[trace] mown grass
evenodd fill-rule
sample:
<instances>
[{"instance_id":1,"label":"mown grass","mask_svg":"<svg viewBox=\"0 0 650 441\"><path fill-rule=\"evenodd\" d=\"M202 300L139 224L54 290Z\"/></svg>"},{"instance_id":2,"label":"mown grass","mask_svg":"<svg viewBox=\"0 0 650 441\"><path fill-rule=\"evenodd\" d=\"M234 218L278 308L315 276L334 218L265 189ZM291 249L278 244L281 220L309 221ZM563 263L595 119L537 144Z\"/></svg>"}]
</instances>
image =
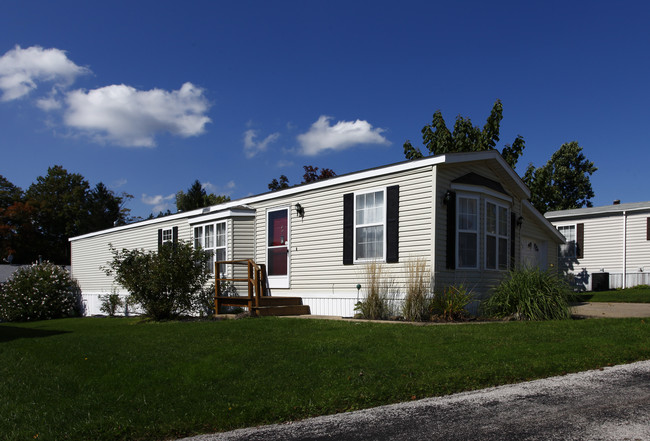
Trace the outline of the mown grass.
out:
<instances>
[{"instance_id":1,"label":"mown grass","mask_svg":"<svg viewBox=\"0 0 650 441\"><path fill-rule=\"evenodd\" d=\"M589 292L577 294L574 294L571 300L573 302L596 302L625 303L650 303L650 287L644 286L631 288L612 290L597 292Z\"/></svg>"},{"instance_id":2,"label":"mown grass","mask_svg":"<svg viewBox=\"0 0 650 441\"><path fill-rule=\"evenodd\" d=\"M47 440L159 440L303 418L527 380L650 358L650 323L640 319L613 319L422 326L268 318L213 322L143 322L137 318L123 319L84 318L46 321L26 324L0 324L0 440L32 439Z\"/></svg>"}]
</instances>

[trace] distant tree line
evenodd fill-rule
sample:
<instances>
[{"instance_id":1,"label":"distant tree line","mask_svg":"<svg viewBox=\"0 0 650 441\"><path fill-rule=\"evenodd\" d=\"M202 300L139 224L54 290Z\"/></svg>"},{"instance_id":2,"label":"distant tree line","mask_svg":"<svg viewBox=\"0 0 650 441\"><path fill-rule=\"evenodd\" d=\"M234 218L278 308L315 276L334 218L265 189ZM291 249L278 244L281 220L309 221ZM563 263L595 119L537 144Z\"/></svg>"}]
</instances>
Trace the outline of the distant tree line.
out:
<instances>
[{"instance_id":1,"label":"distant tree line","mask_svg":"<svg viewBox=\"0 0 650 441\"><path fill-rule=\"evenodd\" d=\"M119 195L109 189L101 182L92 187L82 175L75 173L70 173L61 166L57 165L49 168L46 176L39 176L25 192L0 174L0 259L5 263L31 263L41 258L57 264L70 264L70 248L67 238L131 222L130 211L124 204L133 197L125 192Z\"/></svg>"},{"instance_id":2,"label":"distant tree line","mask_svg":"<svg viewBox=\"0 0 650 441\"><path fill-rule=\"evenodd\" d=\"M336 173L332 169L326 168L322 168L319 173L319 167L315 167L310 165L305 165L303 168L305 172L303 176L303 181L299 184L304 184L326 179L336 176ZM281 175L278 179L273 179L268 185L268 190L275 191L291 187L289 186L289 179L285 175Z\"/></svg>"}]
</instances>

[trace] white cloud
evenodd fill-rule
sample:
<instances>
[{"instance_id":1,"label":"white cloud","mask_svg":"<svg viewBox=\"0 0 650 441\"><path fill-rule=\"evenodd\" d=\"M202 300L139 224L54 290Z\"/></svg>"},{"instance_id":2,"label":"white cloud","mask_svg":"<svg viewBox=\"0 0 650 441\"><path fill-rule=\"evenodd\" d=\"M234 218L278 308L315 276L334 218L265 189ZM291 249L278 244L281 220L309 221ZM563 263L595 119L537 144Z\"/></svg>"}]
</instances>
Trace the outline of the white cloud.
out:
<instances>
[{"instance_id":1,"label":"white cloud","mask_svg":"<svg viewBox=\"0 0 650 441\"><path fill-rule=\"evenodd\" d=\"M216 195L220 195L231 196L232 190L236 187L235 182L232 180L225 184L225 186L221 187L213 184L209 182L201 183L202 188L208 193L212 193Z\"/></svg>"},{"instance_id":2,"label":"white cloud","mask_svg":"<svg viewBox=\"0 0 650 441\"><path fill-rule=\"evenodd\" d=\"M56 88L53 88L48 97L39 99L36 101L36 105L40 108L45 111L50 111L60 109L62 105L61 101L57 98L58 92Z\"/></svg>"},{"instance_id":3,"label":"white cloud","mask_svg":"<svg viewBox=\"0 0 650 441\"><path fill-rule=\"evenodd\" d=\"M269 144L276 141L281 135L277 132L269 135L261 141L258 142L254 140L257 136L257 131L250 129L244 133L244 151L247 158L252 158L257 154L266 150Z\"/></svg>"},{"instance_id":4,"label":"white cloud","mask_svg":"<svg viewBox=\"0 0 650 441\"><path fill-rule=\"evenodd\" d=\"M127 184L128 180L125 178L121 178L115 181L114 182L112 186L114 188L118 188L122 187Z\"/></svg>"},{"instance_id":5,"label":"white cloud","mask_svg":"<svg viewBox=\"0 0 650 441\"><path fill-rule=\"evenodd\" d=\"M61 87L71 84L77 76L91 72L87 68L79 66L68 59L64 51L55 48L45 49L39 46L34 46L24 49L17 45L14 49L7 52L0 58L0 88L2 92L1 101L11 101L22 97L38 87L37 82L50 81Z\"/></svg>"},{"instance_id":6,"label":"white cloud","mask_svg":"<svg viewBox=\"0 0 650 441\"><path fill-rule=\"evenodd\" d=\"M276 164L277 167L280 168L285 168L290 167L294 165L294 163L293 161L285 160L279 160Z\"/></svg>"},{"instance_id":7,"label":"white cloud","mask_svg":"<svg viewBox=\"0 0 650 441\"><path fill-rule=\"evenodd\" d=\"M183 137L197 136L204 133L206 124L212 121L204 114L210 107L201 89L186 81L179 90L169 91L154 89L147 91L141 91L126 85L112 85L88 91L79 90L68 92L66 100L67 108L64 115L64 121L69 126L83 131L97 141L115 143L122 146L151 147L156 146L154 138L156 134L166 132Z\"/></svg>"},{"instance_id":8,"label":"white cloud","mask_svg":"<svg viewBox=\"0 0 650 441\"><path fill-rule=\"evenodd\" d=\"M301 153L309 156L313 156L327 150L342 150L360 144L382 144L387 145L391 143L381 134L385 129L377 128L373 129L373 126L365 120L347 121L338 121L334 126L330 125L331 117L323 115L310 127L308 132L298 135L297 138L301 146Z\"/></svg>"},{"instance_id":9,"label":"white cloud","mask_svg":"<svg viewBox=\"0 0 650 441\"><path fill-rule=\"evenodd\" d=\"M156 213L165 211L172 208L172 204L171 201L175 201L175 194L171 194L167 196L159 195L155 195L149 196L145 194L142 194L141 200L144 204L148 205L152 205L152 212Z\"/></svg>"}]
</instances>

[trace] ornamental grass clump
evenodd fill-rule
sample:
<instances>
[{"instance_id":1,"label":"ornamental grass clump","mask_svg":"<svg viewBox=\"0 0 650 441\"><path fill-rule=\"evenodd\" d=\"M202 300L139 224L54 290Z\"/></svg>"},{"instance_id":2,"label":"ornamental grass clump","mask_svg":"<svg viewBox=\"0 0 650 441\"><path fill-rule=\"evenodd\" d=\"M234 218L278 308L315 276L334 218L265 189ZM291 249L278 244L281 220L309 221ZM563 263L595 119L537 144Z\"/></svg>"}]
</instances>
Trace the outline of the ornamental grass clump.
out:
<instances>
[{"instance_id":1,"label":"ornamental grass clump","mask_svg":"<svg viewBox=\"0 0 650 441\"><path fill-rule=\"evenodd\" d=\"M430 273L427 267L425 259L420 258L408 260L406 267L407 271L406 292L402 308L402 312L405 319L409 321L427 321L430 315L431 293Z\"/></svg>"},{"instance_id":2,"label":"ornamental grass clump","mask_svg":"<svg viewBox=\"0 0 650 441\"><path fill-rule=\"evenodd\" d=\"M376 320L381 320L388 319L393 313L393 300L391 296L394 290L394 280L384 274L384 266L378 262L372 262L364 266L364 273L366 298L358 303L355 308L357 315L361 318Z\"/></svg>"},{"instance_id":3,"label":"ornamental grass clump","mask_svg":"<svg viewBox=\"0 0 650 441\"><path fill-rule=\"evenodd\" d=\"M80 315L82 306L80 289L66 269L46 261L44 262L19 268L3 286L0 290L0 321L32 321L70 317Z\"/></svg>"},{"instance_id":4,"label":"ornamental grass clump","mask_svg":"<svg viewBox=\"0 0 650 441\"><path fill-rule=\"evenodd\" d=\"M431 309L432 315L446 321L455 321L465 319L468 315L467 306L472 300L473 296L470 290L462 284L457 285L452 285L445 287L443 291L435 293L431 302Z\"/></svg>"},{"instance_id":5,"label":"ornamental grass clump","mask_svg":"<svg viewBox=\"0 0 650 441\"><path fill-rule=\"evenodd\" d=\"M482 310L485 315L500 318L512 318L516 320L547 320L566 319L570 318L570 311L568 301L571 291L567 283L555 274L536 268L524 268L509 272L502 282L494 288L491 296L482 305Z\"/></svg>"}]
</instances>

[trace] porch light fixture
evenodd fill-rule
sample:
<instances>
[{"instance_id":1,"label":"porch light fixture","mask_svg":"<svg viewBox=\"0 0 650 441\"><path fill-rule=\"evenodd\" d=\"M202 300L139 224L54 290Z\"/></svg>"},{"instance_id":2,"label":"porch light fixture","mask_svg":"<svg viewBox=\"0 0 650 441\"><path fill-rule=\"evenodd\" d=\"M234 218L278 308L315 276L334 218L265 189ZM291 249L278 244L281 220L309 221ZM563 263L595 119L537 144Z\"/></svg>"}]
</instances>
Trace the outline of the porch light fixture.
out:
<instances>
[{"instance_id":1,"label":"porch light fixture","mask_svg":"<svg viewBox=\"0 0 650 441\"><path fill-rule=\"evenodd\" d=\"M522 226L524 220L523 216L519 216L516 221L517 226L520 227Z\"/></svg>"},{"instance_id":2,"label":"porch light fixture","mask_svg":"<svg viewBox=\"0 0 650 441\"><path fill-rule=\"evenodd\" d=\"M298 217L303 218L304 218L304 209L299 202L295 206L296 212Z\"/></svg>"},{"instance_id":3,"label":"porch light fixture","mask_svg":"<svg viewBox=\"0 0 650 441\"><path fill-rule=\"evenodd\" d=\"M452 198L452 192L449 190L447 190L444 196L442 201L443 203L443 205L448 205Z\"/></svg>"}]
</instances>

